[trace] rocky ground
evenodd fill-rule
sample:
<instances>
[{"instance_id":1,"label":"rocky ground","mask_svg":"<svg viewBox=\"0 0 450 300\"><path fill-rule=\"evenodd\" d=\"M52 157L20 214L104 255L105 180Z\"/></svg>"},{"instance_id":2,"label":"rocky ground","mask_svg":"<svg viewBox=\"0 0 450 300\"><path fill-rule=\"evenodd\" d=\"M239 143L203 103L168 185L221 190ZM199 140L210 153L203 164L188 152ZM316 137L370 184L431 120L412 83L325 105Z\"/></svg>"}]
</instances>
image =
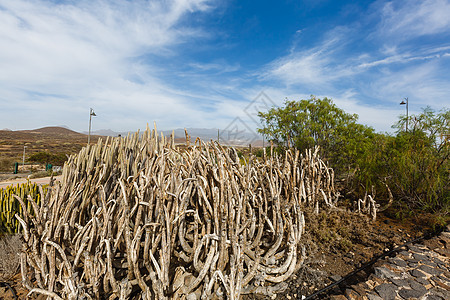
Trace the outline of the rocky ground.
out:
<instances>
[{"instance_id":1,"label":"rocky ground","mask_svg":"<svg viewBox=\"0 0 450 300\"><path fill-rule=\"evenodd\" d=\"M336 281L341 279L382 254L422 235L432 230L424 224L430 224L425 216L419 216L410 220L399 221L380 215L375 222L366 217L353 213L335 212L323 213L316 217L307 211L306 216L309 220L310 231L305 235L305 242L309 249L309 257L305 260L304 267L290 280L288 290L282 295L288 299L299 299L303 296L307 296ZM321 294L314 299L330 299L334 295L344 295L351 286L364 282L375 272L374 266L370 266L351 277L326 293ZM365 299L362 296L350 299Z\"/></svg>"},{"instance_id":2,"label":"rocky ground","mask_svg":"<svg viewBox=\"0 0 450 300\"><path fill-rule=\"evenodd\" d=\"M385 299L416 299L439 300L450 299L450 225L441 234L428 240L424 240L423 244L417 243L402 247L394 257L389 257L379 261L375 264L369 277L365 280L353 285L342 285L340 290L338 287L335 292L338 295L332 295L328 298L335 300L358 299L380 300ZM342 296L342 286L345 290Z\"/></svg>"},{"instance_id":3,"label":"rocky ground","mask_svg":"<svg viewBox=\"0 0 450 300\"><path fill-rule=\"evenodd\" d=\"M299 272L290 279L288 289L275 298L280 299L300 299L342 278L384 252L395 248L414 238L421 236L430 229L424 225L427 221L420 216L410 220L401 222L382 215L378 216L377 221L372 221L367 217L354 213L338 211L328 212L322 212L318 216L306 210L305 214L306 224L306 232L303 238L303 243L306 247L308 256ZM380 295L396 293L396 299L409 299L407 298L398 298L402 295L417 295L424 292L423 288L417 288L415 282L432 291L437 298L430 297L427 299L443 299L436 290L441 285L450 286L447 268L435 274L429 269L444 265L448 268L448 248L450 244L450 239L444 241L437 237L433 239L422 241L420 245L412 246L399 253L397 258L387 258L364 270L324 294L319 295L316 299L379 299ZM8 237L0 240L0 299L14 299L9 286L14 289L20 299L25 299L27 292L21 285L18 263L15 259L20 249L20 245L15 238ZM264 297L251 296L246 299L264 299ZM436 256L431 249L438 250ZM404 277L398 274L410 274Z\"/></svg>"}]
</instances>

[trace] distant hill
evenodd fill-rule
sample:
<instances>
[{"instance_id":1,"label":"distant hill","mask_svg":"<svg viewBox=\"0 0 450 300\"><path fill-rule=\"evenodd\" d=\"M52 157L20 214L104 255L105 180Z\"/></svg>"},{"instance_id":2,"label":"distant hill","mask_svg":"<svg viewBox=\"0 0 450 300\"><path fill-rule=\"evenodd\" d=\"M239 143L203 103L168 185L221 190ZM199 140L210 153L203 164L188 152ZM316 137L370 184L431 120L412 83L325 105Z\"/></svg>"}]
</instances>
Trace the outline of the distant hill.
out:
<instances>
[{"instance_id":1,"label":"distant hill","mask_svg":"<svg viewBox=\"0 0 450 300\"><path fill-rule=\"evenodd\" d=\"M77 137L85 136L84 134L76 132L67 128L59 127L55 126L51 126L49 127L45 127L37 129L16 131L14 132L33 133L37 134L56 135L62 135L79 136Z\"/></svg>"}]
</instances>

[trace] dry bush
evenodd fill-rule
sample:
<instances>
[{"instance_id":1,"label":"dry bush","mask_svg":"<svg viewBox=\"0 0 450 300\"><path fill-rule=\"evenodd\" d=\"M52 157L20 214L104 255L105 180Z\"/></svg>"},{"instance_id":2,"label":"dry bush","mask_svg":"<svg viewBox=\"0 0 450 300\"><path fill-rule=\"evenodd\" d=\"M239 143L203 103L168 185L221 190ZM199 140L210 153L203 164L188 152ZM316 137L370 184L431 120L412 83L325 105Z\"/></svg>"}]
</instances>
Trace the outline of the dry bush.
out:
<instances>
[{"instance_id":1,"label":"dry bush","mask_svg":"<svg viewBox=\"0 0 450 300\"><path fill-rule=\"evenodd\" d=\"M302 207L309 206L317 212L321 207L333 207L337 199L334 189L332 171L310 149L305 156L287 151L284 157L271 156L257 161L253 157L245 164L240 164L236 150L213 143L204 144L199 140L182 152L175 149L173 141L158 137L156 131L147 130L140 138L138 133L126 138L116 138L83 148L77 156L72 156L64 166L62 183L50 188L39 205L33 203L34 217L30 214L20 221L24 229L24 247L21 257L21 268L24 285L33 293L43 294L58 299L100 298L119 299L204 299L218 298L239 299L242 294L261 294L270 296L286 288L286 280L300 268L305 257L305 250L301 243L301 236L305 229Z\"/></svg>"}]
</instances>

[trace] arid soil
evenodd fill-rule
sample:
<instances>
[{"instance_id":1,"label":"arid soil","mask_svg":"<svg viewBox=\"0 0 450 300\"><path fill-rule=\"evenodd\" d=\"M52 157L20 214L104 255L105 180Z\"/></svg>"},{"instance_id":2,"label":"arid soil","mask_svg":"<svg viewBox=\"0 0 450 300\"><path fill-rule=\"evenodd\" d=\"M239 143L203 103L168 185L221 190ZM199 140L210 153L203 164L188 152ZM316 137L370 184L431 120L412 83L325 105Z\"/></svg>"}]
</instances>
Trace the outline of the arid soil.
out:
<instances>
[{"instance_id":1,"label":"arid soil","mask_svg":"<svg viewBox=\"0 0 450 300\"><path fill-rule=\"evenodd\" d=\"M335 211L321 213L317 216L306 210L305 214L306 222L306 232L303 238L308 256L299 272L288 281L289 287L284 293L278 295L276 299L300 299L329 284L338 278L343 277L386 250L391 249L424 234L429 228L423 225L424 220L420 218L402 222L380 215L376 221L371 221L368 217L349 212ZM17 254L20 250L20 245L17 241L17 238L3 237L0 242L0 299L14 299L12 294L6 283L14 289L20 299L24 299L28 291L22 287ZM366 272L360 272L354 280L362 280L369 275L370 269ZM264 297L248 296L243 299L265 299ZM319 298L324 299L328 295L323 295ZM340 291L335 289L335 293Z\"/></svg>"}]
</instances>

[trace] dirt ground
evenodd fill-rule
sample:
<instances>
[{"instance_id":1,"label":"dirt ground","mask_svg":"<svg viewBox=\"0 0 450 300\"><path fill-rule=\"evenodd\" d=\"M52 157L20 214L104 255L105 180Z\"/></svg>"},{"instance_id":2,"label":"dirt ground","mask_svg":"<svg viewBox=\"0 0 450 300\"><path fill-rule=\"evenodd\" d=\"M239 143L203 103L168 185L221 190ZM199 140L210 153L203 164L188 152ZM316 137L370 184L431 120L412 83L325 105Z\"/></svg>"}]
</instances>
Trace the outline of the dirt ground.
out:
<instances>
[{"instance_id":1,"label":"dirt ground","mask_svg":"<svg viewBox=\"0 0 450 300\"><path fill-rule=\"evenodd\" d=\"M384 251L393 248L422 235L431 228L422 225L425 221L421 217L403 222L379 215L376 221L372 221L367 217L354 213L338 211L322 212L317 216L311 212L305 210L306 231L303 237L303 242L308 256L304 262L303 267L288 282L288 289L283 293L278 295L277 299L301 299L301 295L307 296L338 279L348 274ZM17 253L20 252L20 244L17 237L2 237L0 241L0 299L15 299L6 283L14 289L20 299L26 298L27 290L22 287ZM354 280L364 280L369 274L361 271ZM265 299L264 297L248 296L243 299ZM339 289L335 289L332 293L339 293ZM322 295L319 299L325 299L327 295Z\"/></svg>"},{"instance_id":2,"label":"dirt ground","mask_svg":"<svg viewBox=\"0 0 450 300\"><path fill-rule=\"evenodd\" d=\"M3 182L0 176L0 189L5 188L8 186L26 183L26 182L30 181L30 183L35 183L41 185L46 185L50 183L51 177L45 176L47 177L33 178L22 177L16 178L18 177L11 179L5 179ZM52 178L57 181L61 181L62 177L62 175L57 175Z\"/></svg>"}]
</instances>

